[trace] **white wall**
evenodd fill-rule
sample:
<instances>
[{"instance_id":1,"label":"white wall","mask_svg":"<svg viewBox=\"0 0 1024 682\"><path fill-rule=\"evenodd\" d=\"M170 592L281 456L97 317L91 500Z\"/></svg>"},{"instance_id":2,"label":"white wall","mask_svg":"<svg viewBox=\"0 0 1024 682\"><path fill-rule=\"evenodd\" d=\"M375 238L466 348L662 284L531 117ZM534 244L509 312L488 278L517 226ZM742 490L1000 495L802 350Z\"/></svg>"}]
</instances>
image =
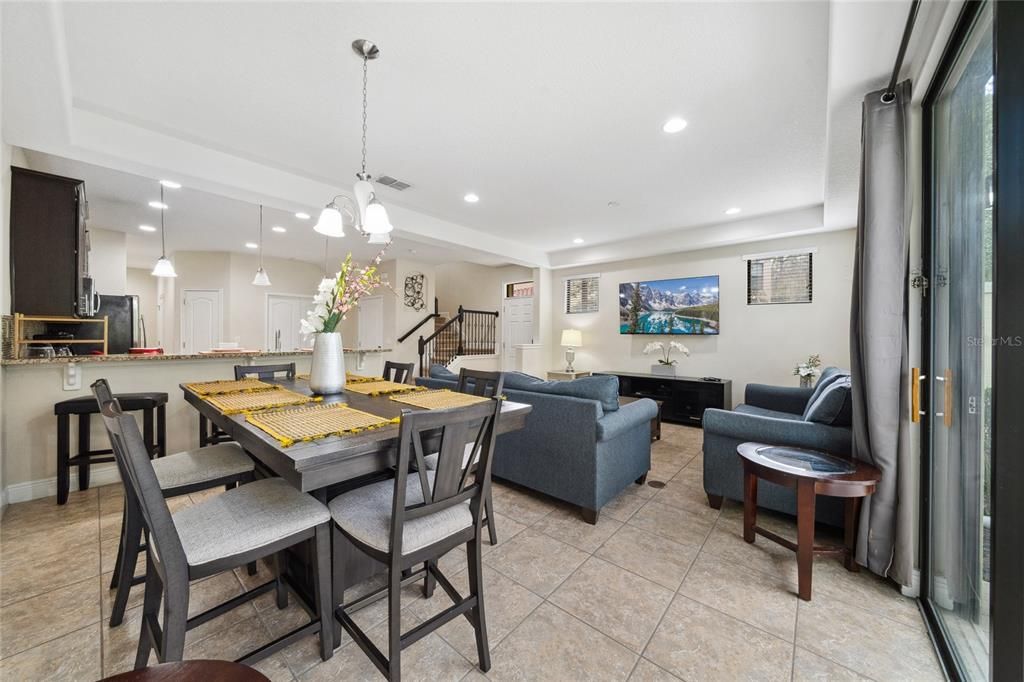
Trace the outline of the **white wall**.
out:
<instances>
[{"instance_id":1,"label":"white wall","mask_svg":"<svg viewBox=\"0 0 1024 682\"><path fill-rule=\"evenodd\" d=\"M228 333L226 340L233 340L237 337L242 346L249 348L266 349L267 303L267 294L286 294L304 296L311 302L323 274L321 267L305 262L288 259L264 257L264 267L272 283L269 287L253 286L252 280L259 265L259 258L255 255L231 253L229 264L228 288L231 305L225 309L226 326ZM354 338L345 345L353 346Z\"/></svg>"},{"instance_id":2,"label":"white wall","mask_svg":"<svg viewBox=\"0 0 1024 682\"><path fill-rule=\"evenodd\" d=\"M96 291L103 295L117 295L122 296L128 293L127 288L127 235L123 232L103 229L90 226L89 231L90 250L89 255L89 273L93 278Z\"/></svg>"},{"instance_id":3,"label":"white wall","mask_svg":"<svg viewBox=\"0 0 1024 682\"><path fill-rule=\"evenodd\" d=\"M688 376L715 376L732 380L733 403L741 403L746 383L797 385L791 369L810 354L819 353L824 365L849 366L849 317L855 234L854 229L802 237L784 239L555 271L549 293L553 311L552 335L555 343L549 344L551 369L563 364L563 349L556 345L562 329L574 327L583 331L583 347L576 350L575 366L579 369L647 372L656 359L641 353L647 342L667 337L621 335L618 331L618 285L623 282L718 274L720 278L720 335L675 337L689 348L692 356L679 358L678 374ZM804 247L816 247L813 266L813 303L803 304L747 306L746 301L746 265L741 255ZM563 314L561 305L565 277L583 274L600 274L600 310L593 314Z\"/></svg>"}]
</instances>

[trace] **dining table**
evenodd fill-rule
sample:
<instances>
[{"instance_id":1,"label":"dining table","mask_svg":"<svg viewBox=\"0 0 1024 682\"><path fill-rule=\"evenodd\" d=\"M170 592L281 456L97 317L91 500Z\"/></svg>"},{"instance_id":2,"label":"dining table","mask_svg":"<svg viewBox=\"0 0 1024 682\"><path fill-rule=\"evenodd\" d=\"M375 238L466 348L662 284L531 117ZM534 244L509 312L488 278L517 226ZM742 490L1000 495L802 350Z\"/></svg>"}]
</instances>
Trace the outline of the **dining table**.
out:
<instances>
[{"instance_id":1,"label":"dining table","mask_svg":"<svg viewBox=\"0 0 1024 682\"><path fill-rule=\"evenodd\" d=\"M370 483L391 478L397 462L399 426L395 424L351 434L329 436L286 446L267 432L247 421L246 414L225 414L208 400L190 388L188 383L181 383L185 400L197 410L201 419L208 420L241 446L257 463L257 469L267 476L279 476L299 490L309 493L325 504L338 495ZM339 603L345 590L379 573L386 571L386 567L360 551L335 527L332 533L333 590ZM399 417L403 411L416 411L422 408L391 400L389 395L366 395L349 390L334 395L316 396L319 404L345 403L350 407L387 419ZM312 548L300 545L287 551L285 565L288 581L307 604L313 604ZM524 428L532 408L529 404L503 400L496 428L498 435ZM307 380L297 377L269 379L263 381L306 396L314 396ZM424 448L435 446L441 441L439 432L424 437Z\"/></svg>"}]
</instances>

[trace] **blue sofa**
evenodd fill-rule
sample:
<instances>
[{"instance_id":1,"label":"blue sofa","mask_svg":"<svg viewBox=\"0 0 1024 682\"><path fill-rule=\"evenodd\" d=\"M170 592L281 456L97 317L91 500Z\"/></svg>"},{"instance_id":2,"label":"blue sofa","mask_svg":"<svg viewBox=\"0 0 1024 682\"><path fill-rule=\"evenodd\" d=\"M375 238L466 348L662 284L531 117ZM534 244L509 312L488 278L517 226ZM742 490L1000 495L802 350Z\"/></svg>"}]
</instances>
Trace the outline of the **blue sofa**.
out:
<instances>
[{"instance_id":1,"label":"blue sofa","mask_svg":"<svg viewBox=\"0 0 1024 682\"><path fill-rule=\"evenodd\" d=\"M845 457L852 457L852 401L848 371L830 367L824 370L813 388L782 387L748 383L745 392L745 402L732 410L706 409L703 420L704 488L711 506L720 509L724 498L743 502L742 465L736 448L739 444L750 441L820 450ZM759 507L790 514L796 514L796 492L761 480L759 484L757 499ZM843 526L843 500L819 496L816 509L816 520L838 526Z\"/></svg>"},{"instance_id":2,"label":"blue sofa","mask_svg":"<svg viewBox=\"0 0 1024 682\"><path fill-rule=\"evenodd\" d=\"M643 482L650 467L650 422L657 414L657 404L647 399L618 406L618 378L609 376L593 377L561 382L549 382L521 373L505 373L503 394L510 400L532 405L525 428L498 436L493 464L493 475L578 506L585 521L596 525L601 507L630 485ZM429 378L417 378L417 384L434 388L455 388L457 376L441 366L433 366Z\"/></svg>"}]
</instances>

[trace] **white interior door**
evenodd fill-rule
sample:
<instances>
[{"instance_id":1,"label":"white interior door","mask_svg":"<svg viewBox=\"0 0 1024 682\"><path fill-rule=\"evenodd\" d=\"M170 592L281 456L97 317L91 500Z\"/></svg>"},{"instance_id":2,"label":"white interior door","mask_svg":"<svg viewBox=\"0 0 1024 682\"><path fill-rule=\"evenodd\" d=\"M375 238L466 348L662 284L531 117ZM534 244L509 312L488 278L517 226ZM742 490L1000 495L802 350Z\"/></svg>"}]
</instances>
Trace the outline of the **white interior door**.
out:
<instances>
[{"instance_id":1,"label":"white interior door","mask_svg":"<svg viewBox=\"0 0 1024 682\"><path fill-rule=\"evenodd\" d=\"M361 299L358 306L358 348L363 349L383 348L383 296L373 296Z\"/></svg>"},{"instance_id":2,"label":"white interior door","mask_svg":"<svg viewBox=\"0 0 1024 682\"><path fill-rule=\"evenodd\" d=\"M267 299L267 312L266 349L288 351L309 347L311 343L307 336L300 333L300 321L309 305L309 297L305 296L281 294L268 294Z\"/></svg>"},{"instance_id":3,"label":"white interior door","mask_svg":"<svg viewBox=\"0 0 1024 682\"><path fill-rule=\"evenodd\" d=\"M514 368L516 360L514 346L521 344L528 344L533 343L534 302L532 297L525 298L507 298L503 300L502 329L502 368L508 370Z\"/></svg>"},{"instance_id":4,"label":"white interior door","mask_svg":"<svg viewBox=\"0 0 1024 682\"><path fill-rule=\"evenodd\" d=\"M216 347L222 339L222 294L220 290L185 289L183 293L182 350L184 354L192 354L210 350Z\"/></svg>"}]
</instances>

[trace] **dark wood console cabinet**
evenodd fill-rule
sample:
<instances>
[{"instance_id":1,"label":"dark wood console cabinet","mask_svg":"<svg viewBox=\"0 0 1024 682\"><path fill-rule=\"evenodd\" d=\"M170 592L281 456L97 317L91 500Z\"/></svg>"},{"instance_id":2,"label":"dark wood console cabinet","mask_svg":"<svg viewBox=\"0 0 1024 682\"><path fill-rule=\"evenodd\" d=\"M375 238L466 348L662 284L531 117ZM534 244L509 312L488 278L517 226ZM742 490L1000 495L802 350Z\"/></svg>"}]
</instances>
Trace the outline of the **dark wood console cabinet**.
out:
<instances>
[{"instance_id":1,"label":"dark wood console cabinet","mask_svg":"<svg viewBox=\"0 0 1024 682\"><path fill-rule=\"evenodd\" d=\"M663 421L701 427L704 410L708 408L732 409L731 380L726 379L714 381L691 377L654 375L654 374L605 371L593 374L612 375L619 377L619 391L621 396L646 397L663 402L661 417Z\"/></svg>"}]
</instances>

